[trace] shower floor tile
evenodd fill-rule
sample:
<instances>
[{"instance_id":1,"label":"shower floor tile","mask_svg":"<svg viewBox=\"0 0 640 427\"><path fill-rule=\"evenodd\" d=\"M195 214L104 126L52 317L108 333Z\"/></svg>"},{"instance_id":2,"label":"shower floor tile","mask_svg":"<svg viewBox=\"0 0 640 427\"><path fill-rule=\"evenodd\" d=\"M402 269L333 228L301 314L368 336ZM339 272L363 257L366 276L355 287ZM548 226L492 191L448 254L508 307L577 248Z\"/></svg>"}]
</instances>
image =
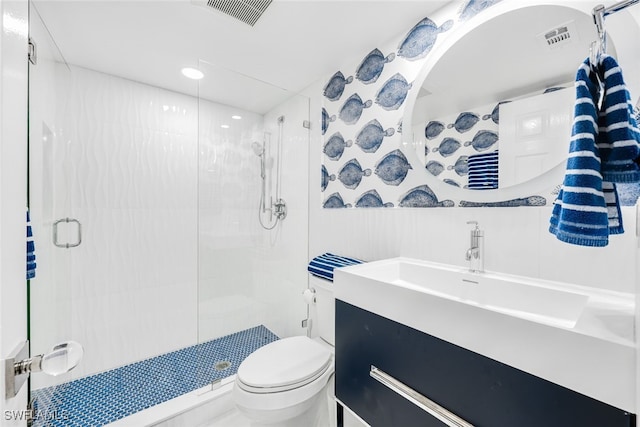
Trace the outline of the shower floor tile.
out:
<instances>
[{"instance_id":1,"label":"shower floor tile","mask_svg":"<svg viewBox=\"0 0 640 427\"><path fill-rule=\"evenodd\" d=\"M33 391L35 413L34 426L63 426L94 427L101 426L200 388L216 380L235 374L240 363L255 350L278 339L276 335L262 325L203 343L66 383ZM230 362L230 366L222 370L215 369L218 362Z\"/></svg>"}]
</instances>

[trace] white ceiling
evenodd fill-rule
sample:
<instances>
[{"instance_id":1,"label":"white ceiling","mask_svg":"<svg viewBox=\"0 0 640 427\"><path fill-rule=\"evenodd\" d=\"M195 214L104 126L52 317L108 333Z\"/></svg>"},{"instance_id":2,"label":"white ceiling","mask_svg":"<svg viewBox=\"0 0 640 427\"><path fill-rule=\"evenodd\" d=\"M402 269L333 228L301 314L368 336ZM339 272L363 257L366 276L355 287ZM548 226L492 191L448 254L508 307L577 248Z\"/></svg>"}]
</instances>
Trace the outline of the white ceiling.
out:
<instances>
[{"instance_id":1,"label":"white ceiling","mask_svg":"<svg viewBox=\"0 0 640 427\"><path fill-rule=\"evenodd\" d=\"M219 12L192 3L188 0L125 1L103 0L36 0L35 5L64 57L68 63L187 94L197 96L199 84L180 75L180 69L186 66L201 67L207 74L200 84L200 92L203 97L261 113L266 112L282 99L283 91L261 84L249 83L246 76L292 92L299 92L314 82L338 70L341 65L358 61L371 50L407 31L416 23L450 1L423 0L419 1L349 0L274 0L254 28Z\"/></svg>"}]
</instances>

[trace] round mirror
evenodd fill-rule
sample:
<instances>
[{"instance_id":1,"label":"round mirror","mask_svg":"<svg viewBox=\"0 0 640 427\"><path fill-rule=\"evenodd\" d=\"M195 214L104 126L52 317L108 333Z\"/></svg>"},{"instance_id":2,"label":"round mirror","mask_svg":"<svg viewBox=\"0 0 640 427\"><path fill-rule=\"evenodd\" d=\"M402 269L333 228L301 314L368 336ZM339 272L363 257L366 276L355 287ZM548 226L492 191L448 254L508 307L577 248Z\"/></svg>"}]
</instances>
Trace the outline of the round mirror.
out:
<instances>
[{"instance_id":1,"label":"round mirror","mask_svg":"<svg viewBox=\"0 0 640 427\"><path fill-rule=\"evenodd\" d=\"M528 2L500 2L468 21L429 56L413 86L414 90L407 99L408 107L403 119L404 143L412 146L426 170L426 183L448 198L472 201L499 201L526 196L561 183L569 147L575 94L573 84L578 67L590 53L591 44L598 37L589 8L552 4L539 5ZM608 37L607 53L617 56L613 37Z\"/></svg>"}]
</instances>

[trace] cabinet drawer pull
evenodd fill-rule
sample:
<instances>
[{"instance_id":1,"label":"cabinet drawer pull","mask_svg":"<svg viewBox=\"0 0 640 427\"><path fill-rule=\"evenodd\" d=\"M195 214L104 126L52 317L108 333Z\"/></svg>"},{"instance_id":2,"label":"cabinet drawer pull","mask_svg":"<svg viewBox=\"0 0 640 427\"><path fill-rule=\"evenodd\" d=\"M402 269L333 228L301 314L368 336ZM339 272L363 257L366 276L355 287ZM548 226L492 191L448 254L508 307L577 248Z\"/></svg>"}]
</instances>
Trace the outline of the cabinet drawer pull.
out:
<instances>
[{"instance_id":1,"label":"cabinet drawer pull","mask_svg":"<svg viewBox=\"0 0 640 427\"><path fill-rule=\"evenodd\" d=\"M445 424L450 427L475 427L472 425L451 412L396 379L372 365L371 364L370 376L379 382L425 411Z\"/></svg>"}]
</instances>

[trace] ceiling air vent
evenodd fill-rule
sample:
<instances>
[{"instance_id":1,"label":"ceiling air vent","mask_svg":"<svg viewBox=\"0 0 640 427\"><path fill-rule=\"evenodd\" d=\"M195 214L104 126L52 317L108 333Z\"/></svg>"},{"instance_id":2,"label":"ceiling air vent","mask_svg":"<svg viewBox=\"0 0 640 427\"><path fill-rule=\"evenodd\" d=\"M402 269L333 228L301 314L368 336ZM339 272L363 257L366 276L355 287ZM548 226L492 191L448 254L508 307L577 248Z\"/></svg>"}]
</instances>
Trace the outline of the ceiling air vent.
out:
<instances>
[{"instance_id":1,"label":"ceiling air vent","mask_svg":"<svg viewBox=\"0 0 640 427\"><path fill-rule=\"evenodd\" d=\"M572 20L571 22L564 24L557 27L549 30L539 35L544 41L549 48L554 48L568 44L572 42L577 36L575 24Z\"/></svg>"},{"instance_id":2,"label":"ceiling air vent","mask_svg":"<svg viewBox=\"0 0 640 427\"><path fill-rule=\"evenodd\" d=\"M255 24L272 2L272 0L193 0L193 3L209 7L210 8L219 11L228 15L253 27Z\"/></svg>"}]
</instances>

